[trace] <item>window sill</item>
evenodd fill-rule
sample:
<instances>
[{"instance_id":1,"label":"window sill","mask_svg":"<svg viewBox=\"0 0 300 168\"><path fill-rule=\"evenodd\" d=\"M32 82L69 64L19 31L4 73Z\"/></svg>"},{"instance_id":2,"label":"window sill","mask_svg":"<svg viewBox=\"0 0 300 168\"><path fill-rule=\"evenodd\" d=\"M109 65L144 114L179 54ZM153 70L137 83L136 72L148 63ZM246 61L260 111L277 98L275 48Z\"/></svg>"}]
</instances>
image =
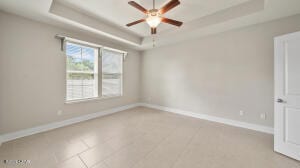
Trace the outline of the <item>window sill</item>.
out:
<instances>
[{"instance_id":1,"label":"window sill","mask_svg":"<svg viewBox=\"0 0 300 168\"><path fill-rule=\"evenodd\" d=\"M122 97L122 95L117 95L119 96L113 96L97 97L93 98L81 99L75 100L65 101L65 104L70 104L85 103L94 101L98 101L111 99L118 98Z\"/></svg>"}]
</instances>

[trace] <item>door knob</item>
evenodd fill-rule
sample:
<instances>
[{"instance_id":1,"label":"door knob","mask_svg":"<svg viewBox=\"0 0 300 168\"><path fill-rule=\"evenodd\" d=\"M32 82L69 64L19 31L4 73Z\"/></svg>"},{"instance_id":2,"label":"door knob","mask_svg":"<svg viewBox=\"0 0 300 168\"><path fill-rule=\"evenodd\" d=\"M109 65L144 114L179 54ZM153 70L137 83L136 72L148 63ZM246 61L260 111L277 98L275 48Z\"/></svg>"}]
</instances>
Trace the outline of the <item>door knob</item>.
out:
<instances>
[{"instance_id":1,"label":"door knob","mask_svg":"<svg viewBox=\"0 0 300 168\"><path fill-rule=\"evenodd\" d=\"M282 99L277 99L277 102L280 103L287 103Z\"/></svg>"}]
</instances>

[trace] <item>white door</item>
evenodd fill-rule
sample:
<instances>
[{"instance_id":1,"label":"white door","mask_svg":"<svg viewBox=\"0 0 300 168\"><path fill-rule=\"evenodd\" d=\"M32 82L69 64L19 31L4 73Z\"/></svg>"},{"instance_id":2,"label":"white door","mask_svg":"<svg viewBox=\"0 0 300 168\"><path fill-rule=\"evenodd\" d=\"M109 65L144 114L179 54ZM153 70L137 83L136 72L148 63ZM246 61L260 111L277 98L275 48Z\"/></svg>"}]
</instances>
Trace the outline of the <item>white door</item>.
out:
<instances>
[{"instance_id":1,"label":"white door","mask_svg":"<svg viewBox=\"0 0 300 168\"><path fill-rule=\"evenodd\" d=\"M300 160L300 32L298 32L275 38L275 106L274 129L274 147L275 151L283 154L295 159Z\"/></svg>"}]
</instances>

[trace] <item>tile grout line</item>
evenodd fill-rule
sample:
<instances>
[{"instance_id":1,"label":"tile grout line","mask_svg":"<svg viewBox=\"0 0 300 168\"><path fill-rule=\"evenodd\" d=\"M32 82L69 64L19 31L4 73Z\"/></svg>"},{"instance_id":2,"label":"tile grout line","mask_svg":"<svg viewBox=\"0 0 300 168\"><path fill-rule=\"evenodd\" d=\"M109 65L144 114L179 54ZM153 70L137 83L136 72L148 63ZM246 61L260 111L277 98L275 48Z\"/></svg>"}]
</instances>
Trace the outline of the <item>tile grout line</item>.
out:
<instances>
[{"instance_id":1,"label":"tile grout line","mask_svg":"<svg viewBox=\"0 0 300 168\"><path fill-rule=\"evenodd\" d=\"M76 156L78 156L83 153L89 150L89 148L87 145L87 149L84 150L80 152L66 158L60 161L58 159L55 153L54 151L53 154L58 164L60 164ZM70 143L68 140L67 143ZM80 141L81 143L81 140Z\"/></svg>"},{"instance_id":2,"label":"tile grout line","mask_svg":"<svg viewBox=\"0 0 300 168\"><path fill-rule=\"evenodd\" d=\"M107 142L111 139L117 137L117 135L115 136L113 136L107 139L103 142L91 147L84 142L82 138L80 138L80 142L84 144L84 145L88 148L84 150L63 160L61 161L60 162L57 157L54 152L53 154L58 164L63 163L63 162L76 156L79 156L82 162L88 167L81 157L80 156L81 154L98 146L98 145L105 144L107 145L114 150ZM91 166L92 167L102 162L116 153L120 151L127 146L128 146L134 143L134 141L114 151L102 160L96 163ZM141 136L145 136L149 133L141 133L140 137ZM131 116L127 118L133 118L133 116ZM46 136L47 140L49 140L48 136ZM130 126L125 126L125 128L129 127ZM176 126L173 131L177 128ZM69 143L68 139L67 142L68 143ZM168 134L170 135L173 133ZM138 125L138 124L139 123L135 124ZM161 140L164 141L164 140L165 139ZM151 149L150 153L152 151Z\"/></svg>"},{"instance_id":3,"label":"tile grout line","mask_svg":"<svg viewBox=\"0 0 300 168\"><path fill-rule=\"evenodd\" d=\"M106 168L110 168L110 167L105 161L101 162L104 164Z\"/></svg>"},{"instance_id":4,"label":"tile grout line","mask_svg":"<svg viewBox=\"0 0 300 168\"><path fill-rule=\"evenodd\" d=\"M124 148L128 146L129 146L135 142L132 142L127 145L124 145L124 146L114 151L106 157L102 159L102 160L97 162L90 167L92 167L98 164L103 162L104 164L106 159L107 159L116 153L120 151ZM109 144L107 144L109 147L113 149ZM107 143L106 141L105 143Z\"/></svg>"},{"instance_id":5,"label":"tile grout line","mask_svg":"<svg viewBox=\"0 0 300 168\"><path fill-rule=\"evenodd\" d=\"M136 142L134 141L130 143L126 145L125 145L122 147L114 151L102 160L92 165L92 167L98 164L99 163L103 162L104 164L106 159L107 159L118 152L119 152L125 148L125 147L129 146L134 143ZM148 134L146 132L144 135L144 133L141 135L139 135L143 137L144 136ZM112 147L108 144L106 144L110 146L109 147L113 149L113 147ZM107 143L106 141L105 143Z\"/></svg>"},{"instance_id":6,"label":"tile grout line","mask_svg":"<svg viewBox=\"0 0 300 168\"><path fill-rule=\"evenodd\" d=\"M84 144L87 148L87 149L80 152L67 158L62 161L60 161L58 160L56 155L55 154L54 152L53 154L58 164L60 164L67 160L72 158L76 156L78 156L82 162L83 162L86 167L88 168L88 167L81 157L79 156L83 153L89 150L94 148L99 145L104 144L108 143L107 142L108 141L113 138L117 136L118 135L111 137L106 140L103 142L96 145L92 147L91 147L84 142L82 138L80 138L80 142ZM98 162L91 166L92 167L99 163L104 161L106 159L112 155L125 147L125 146L117 150L111 153L111 154L101 161ZM46 136L47 140L49 140L48 137L49 136ZM129 144L127 145L129 145L133 143L135 142L133 142ZM68 139L67 142L69 142ZM111 145L110 148L112 148ZM127 127L129 126L124 126ZM110 144L106 144L108 145Z\"/></svg>"},{"instance_id":7,"label":"tile grout line","mask_svg":"<svg viewBox=\"0 0 300 168\"><path fill-rule=\"evenodd\" d=\"M198 129L197 127L197 130L194 135L193 135L185 146L183 150L178 156L174 162L171 166L170 168L173 168L180 159L184 154L185 153L187 152L188 148L188 147L191 143L192 141L198 133L198 132L201 128L201 127L200 125Z\"/></svg>"},{"instance_id":8,"label":"tile grout line","mask_svg":"<svg viewBox=\"0 0 300 168\"><path fill-rule=\"evenodd\" d=\"M94 148L98 145L105 144L111 139L115 137L114 135L113 137L109 138L104 142L100 144L94 145L96 146L91 147L88 145L80 138L80 142L84 144L87 148L87 149L78 153L67 158L62 161L59 161L57 157L54 152L53 154L58 165L64 162L65 161L77 156L78 156L81 161L83 162L86 167L87 168L89 168L88 167L81 157L79 156L83 153L89 150ZM179 126L176 126L169 135L168 135L160 141L157 145L153 147L153 149L148 152L143 158L131 167L133 167L134 166L145 158L152 152L164 141L169 137L175 132L175 130L179 128ZM106 166L109 167L105 162L104 160L105 160L126 147L129 146L134 143L134 141L118 149L110 154L102 160L96 163L91 166L92 167L98 164L99 163L105 163ZM149 133L142 133L141 137L142 136L145 136ZM47 136L46 135L47 143L49 142L49 137ZM127 125L126 127L128 127ZM68 140L67 142L69 142ZM107 145L109 145L108 143Z\"/></svg>"},{"instance_id":9,"label":"tile grout line","mask_svg":"<svg viewBox=\"0 0 300 168\"><path fill-rule=\"evenodd\" d=\"M116 136L112 136L114 137L109 138L104 142L96 145L92 147L89 147L87 144L88 149L85 150L81 152L76 154L77 156L78 154L78 156L85 165L87 168L88 168L88 167L81 157L80 156L81 154L87 151L97 147L98 145L108 145L112 150L113 148L108 144L107 144L107 140L108 141ZM116 149L118 150L114 151L102 160L98 162L97 162L94 164L90 166L92 167L98 164L99 163L104 162L105 158L106 159L115 153L121 150L125 147L133 143L135 142L133 142L129 144L120 148L121 149ZM86 145L84 141L83 143Z\"/></svg>"},{"instance_id":10,"label":"tile grout line","mask_svg":"<svg viewBox=\"0 0 300 168\"><path fill-rule=\"evenodd\" d=\"M87 168L89 167L87 165L80 156L79 154L75 155L78 157L85 166Z\"/></svg>"},{"instance_id":11,"label":"tile grout line","mask_svg":"<svg viewBox=\"0 0 300 168\"><path fill-rule=\"evenodd\" d=\"M116 153L122 150L126 147L131 145L132 144L136 142L134 141L130 143L126 145L125 145L122 147L114 151L106 157L100 161L98 162L97 162L90 167L92 167L98 164L103 162L103 164L104 162L106 166L107 164L105 162L106 158L107 159ZM108 141L114 137L117 137L115 136L112 137L107 139L105 142L101 143L102 144L108 143L106 142ZM141 135L142 137L148 134L146 133L141 133L140 137ZM113 149L109 144L107 144L109 147ZM97 146L96 144L95 146L91 148L91 149L95 147L96 146ZM82 151L80 154L83 153ZM130 126L125 126L128 127ZM99 145L101 144L97 144ZM107 167L109 167L108 165Z\"/></svg>"},{"instance_id":12,"label":"tile grout line","mask_svg":"<svg viewBox=\"0 0 300 168\"><path fill-rule=\"evenodd\" d=\"M82 162L84 162L84 163L86 166L88 168L88 167L84 161L82 159L80 156L81 154L87 151L97 147L99 145L108 145L110 149L111 148L112 149L111 145L110 147L109 144L105 144L108 142L104 142L100 144L98 144L81 152L77 154L75 155L77 155L81 158ZM91 167L93 167L99 163L103 162L103 161L109 157L123 148L123 147L113 152L106 157L100 161L95 163L96 164L91 165Z\"/></svg>"},{"instance_id":13,"label":"tile grout line","mask_svg":"<svg viewBox=\"0 0 300 168\"><path fill-rule=\"evenodd\" d=\"M51 156L52 154L56 162L56 165L59 165L60 163L60 162L54 151L51 151ZM45 139L48 146L50 145L50 140L48 136L50 135L44 134L42 135L45 136Z\"/></svg>"},{"instance_id":14,"label":"tile grout line","mask_svg":"<svg viewBox=\"0 0 300 168\"><path fill-rule=\"evenodd\" d=\"M87 150L93 148L91 147L81 138L80 137L80 141L89 149L85 150L86 152ZM82 152L81 151L81 153L82 153Z\"/></svg>"},{"instance_id":15,"label":"tile grout line","mask_svg":"<svg viewBox=\"0 0 300 168\"><path fill-rule=\"evenodd\" d=\"M136 165L141 162L148 156L160 145L169 137L172 135L179 126L176 126L172 132L170 133L164 138L156 145L143 157L138 161L129 168L132 168Z\"/></svg>"}]
</instances>

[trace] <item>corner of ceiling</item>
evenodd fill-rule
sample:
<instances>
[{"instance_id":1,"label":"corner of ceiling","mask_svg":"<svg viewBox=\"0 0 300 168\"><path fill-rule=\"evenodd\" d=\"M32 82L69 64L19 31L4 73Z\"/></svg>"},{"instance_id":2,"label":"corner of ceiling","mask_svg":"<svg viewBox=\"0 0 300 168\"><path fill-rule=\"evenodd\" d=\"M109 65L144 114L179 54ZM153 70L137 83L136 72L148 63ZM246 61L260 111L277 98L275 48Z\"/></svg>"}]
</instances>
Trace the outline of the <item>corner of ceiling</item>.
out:
<instances>
[{"instance_id":1,"label":"corner of ceiling","mask_svg":"<svg viewBox=\"0 0 300 168\"><path fill-rule=\"evenodd\" d=\"M201 37L216 33L227 31L235 27L226 26L229 28L225 28L223 26L226 22L233 21L239 18L247 16L263 11L265 6L265 0L252 0L240 4L235 6L230 7L216 12L212 14L201 17L186 23L179 29L168 30L162 31L159 37L157 39L154 36L156 45L161 46L170 44L185 40L190 39L197 37ZM150 49L152 45L153 40L151 36L143 37L142 45L144 49Z\"/></svg>"},{"instance_id":2,"label":"corner of ceiling","mask_svg":"<svg viewBox=\"0 0 300 168\"><path fill-rule=\"evenodd\" d=\"M252 0L214 13L210 15L204 16L186 23L180 29L168 30L162 31L159 36L150 36L142 37L132 33L124 29L112 24L105 20L95 16L89 15L88 11L84 11L80 9L77 9L70 4L66 4L57 0L53 0L48 13L53 15L69 24L76 26L99 35L104 36L109 38L120 42L130 46L138 50L146 50L151 49L153 45L160 46L170 44L193 37L197 36L203 36L204 33L200 30L204 30L209 27L217 25L221 23L248 15L260 11L264 9L265 0ZM200 32L192 36L190 34L196 32Z\"/></svg>"},{"instance_id":3,"label":"corner of ceiling","mask_svg":"<svg viewBox=\"0 0 300 168\"><path fill-rule=\"evenodd\" d=\"M142 51L152 49L153 44L158 47L172 44L195 38L198 38L231 30L263 22L270 21L268 20L279 18L281 12L273 11L273 7L281 3L265 0L250 0L215 12L184 23L185 24L178 29L166 29L161 31L158 35L145 37L135 34L130 31L104 19L91 14L89 12L75 7L71 4L67 4L59 0L53 0L49 10L49 14L64 22L81 28L90 32L119 42L134 49Z\"/></svg>"},{"instance_id":4,"label":"corner of ceiling","mask_svg":"<svg viewBox=\"0 0 300 168\"><path fill-rule=\"evenodd\" d=\"M71 24L74 26L76 26L99 35L104 36L128 45L136 49L140 48L143 40L143 37L136 35L111 24L106 21L100 19L86 14L86 12L80 11L66 5L57 0L53 0L48 12L61 20L65 21L67 24Z\"/></svg>"}]
</instances>

